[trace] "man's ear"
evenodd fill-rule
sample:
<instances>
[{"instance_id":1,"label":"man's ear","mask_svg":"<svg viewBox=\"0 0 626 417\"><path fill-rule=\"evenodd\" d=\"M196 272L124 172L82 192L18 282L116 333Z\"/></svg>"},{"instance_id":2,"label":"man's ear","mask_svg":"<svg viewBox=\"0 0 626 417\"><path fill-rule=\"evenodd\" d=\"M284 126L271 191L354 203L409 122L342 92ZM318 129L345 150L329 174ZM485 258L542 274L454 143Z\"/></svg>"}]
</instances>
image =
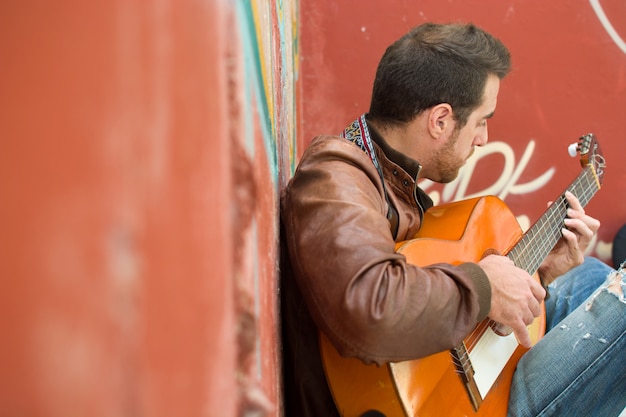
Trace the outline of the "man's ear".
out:
<instances>
[{"instance_id":1,"label":"man's ear","mask_svg":"<svg viewBox=\"0 0 626 417\"><path fill-rule=\"evenodd\" d=\"M447 103L441 103L429 109L428 126L429 132L433 138L438 138L451 127L454 121L453 118L452 107Z\"/></svg>"}]
</instances>

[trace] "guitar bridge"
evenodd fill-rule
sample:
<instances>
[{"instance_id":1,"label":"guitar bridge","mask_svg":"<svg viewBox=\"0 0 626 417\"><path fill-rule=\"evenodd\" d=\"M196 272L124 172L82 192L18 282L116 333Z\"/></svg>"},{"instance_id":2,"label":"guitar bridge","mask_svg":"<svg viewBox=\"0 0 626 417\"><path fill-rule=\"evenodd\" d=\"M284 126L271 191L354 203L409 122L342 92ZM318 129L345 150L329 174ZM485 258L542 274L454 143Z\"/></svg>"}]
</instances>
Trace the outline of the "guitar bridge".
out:
<instances>
[{"instance_id":1,"label":"guitar bridge","mask_svg":"<svg viewBox=\"0 0 626 417\"><path fill-rule=\"evenodd\" d=\"M461 342L458 346L450 350L453 362L457 368L457 372L460 376L467 392L471 403L475 411L478 411L483 399L480 393L474 377L475 372L472 366L465 343Z\"/></svg>"}]
</instances>

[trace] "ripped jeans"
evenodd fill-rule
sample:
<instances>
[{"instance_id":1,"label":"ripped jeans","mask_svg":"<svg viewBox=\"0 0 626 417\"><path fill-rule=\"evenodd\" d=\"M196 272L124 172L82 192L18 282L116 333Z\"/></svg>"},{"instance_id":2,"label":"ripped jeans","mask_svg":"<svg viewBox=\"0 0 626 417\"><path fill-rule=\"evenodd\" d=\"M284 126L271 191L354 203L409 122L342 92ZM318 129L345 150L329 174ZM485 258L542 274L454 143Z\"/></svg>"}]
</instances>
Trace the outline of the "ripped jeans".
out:
<instances>
[{"instance_id":1,"label":"ripped jeans","mask_svg":"<svg viewBox=\"0 0 626 417\"><path fill-rule=\"evenodd\" d=\"M546 301L547 333L519 362L513 378L508 413L509 417L533 416L586 416L618 417L626 406L626 299L624 295L626 271L618 272L597 259L588 257L583 264L560 277L549 286L550 297ZM608 285L616 279L622 281L609 292ZM617 294L621 285L621 296Z\"/></svg>"}]
</instances>

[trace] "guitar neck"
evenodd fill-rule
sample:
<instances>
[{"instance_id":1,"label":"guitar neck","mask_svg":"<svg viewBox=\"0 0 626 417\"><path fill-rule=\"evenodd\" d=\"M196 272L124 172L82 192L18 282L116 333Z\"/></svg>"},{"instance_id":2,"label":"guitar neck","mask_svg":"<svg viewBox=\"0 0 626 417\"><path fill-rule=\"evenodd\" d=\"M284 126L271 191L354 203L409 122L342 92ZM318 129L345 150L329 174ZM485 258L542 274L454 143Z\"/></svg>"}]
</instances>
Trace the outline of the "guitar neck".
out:
<instances>
[{"instance_id":1,"label":"guitar neck","mask_svg":"<svg viewBox=\"0 0 626 417\"><path fill-rule=\"evenodd\" d=\"M559 197L531 227L509 252L507 256L514 261L515 265L525 270L530 274L533 275L560 238L564 220L567 216L568 203L563 192ZM586 166L566 190L572 192L579 200L584 208L600 188L600 184L592 166Z\"/></svg>"}]
</instances>

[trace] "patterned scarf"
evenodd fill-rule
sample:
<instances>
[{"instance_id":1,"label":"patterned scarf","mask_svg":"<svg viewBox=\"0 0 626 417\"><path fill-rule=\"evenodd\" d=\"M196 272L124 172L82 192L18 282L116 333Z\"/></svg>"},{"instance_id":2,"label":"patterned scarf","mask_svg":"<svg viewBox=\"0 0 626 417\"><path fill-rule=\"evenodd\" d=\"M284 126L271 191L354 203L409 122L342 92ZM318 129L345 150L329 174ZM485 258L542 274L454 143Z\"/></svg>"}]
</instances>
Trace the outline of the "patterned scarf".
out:
<instances>
[{"instance_id":1,"label":"patterned scarf","mask_svg":"<svg viewBox=\"0 0 626 417\"><path fill-rule=\"evenodd\" d=\"M398 229L398 215L394 216L394 209L388 197L382 168L378 160L374 146L370 136L369 130L366 121L366 114L364 113L345 128L341 135L341 136L357 145L368 155L378 172L382 182L384 194L388 205L387 219L390 221L391 231L394 238L396 237Z\"/></svg>"}]
</instances>

